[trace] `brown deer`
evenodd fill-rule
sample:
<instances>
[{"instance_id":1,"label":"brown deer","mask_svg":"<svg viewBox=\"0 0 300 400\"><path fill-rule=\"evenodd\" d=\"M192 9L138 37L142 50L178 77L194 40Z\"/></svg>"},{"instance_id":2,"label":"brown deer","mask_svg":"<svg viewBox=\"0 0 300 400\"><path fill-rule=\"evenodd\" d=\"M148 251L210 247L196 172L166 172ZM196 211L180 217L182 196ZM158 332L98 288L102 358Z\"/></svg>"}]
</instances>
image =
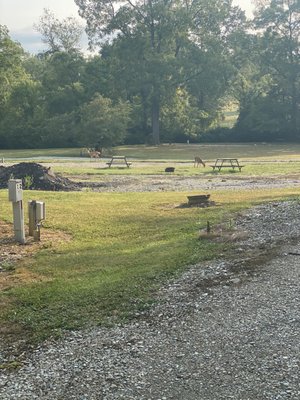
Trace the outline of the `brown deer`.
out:
<instances>
[{"instance_id":1,"label":"brown deer","mask_svg":"<svg viewBox=\"0 0 300 400\"><path fill-rule=\"evenodd\" d=\"M201 163L202 164L204 168L206 166L205 163L200 157L196 156L195 155L194 163L194 167L198 167Z\"/></svg>"},{"instance_id":2,"label":"brown deer","mask_svg":"<svg viewBox=\"0 0 300 400\"><path fill-rule=\"evenodd\" d=\"M87 151L91 159L94 158L96 159L101 157L101 153L102 152L98 151L88 148Z\"/></svg>"}]
</instances>

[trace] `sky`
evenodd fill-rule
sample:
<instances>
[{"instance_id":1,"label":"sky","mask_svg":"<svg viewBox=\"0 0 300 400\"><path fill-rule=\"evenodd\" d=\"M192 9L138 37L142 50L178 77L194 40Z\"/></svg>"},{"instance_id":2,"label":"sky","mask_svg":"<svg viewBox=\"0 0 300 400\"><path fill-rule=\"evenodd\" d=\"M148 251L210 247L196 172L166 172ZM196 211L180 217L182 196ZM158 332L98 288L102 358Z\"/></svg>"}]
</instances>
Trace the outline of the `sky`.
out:
<instances>
[{"instance_id":1,"label":"sky","mask_svg":"<svg viewBox=\"0 0 300 400\"><path fill-rule=\"evenodd\" d=\"M34 24L38 23L39 19L42 15L45 8L49 9L59 20L69 17L76 17L80 22L80 18L78 15L78 9L73 0L0 0L0 24L8 27L10 37L14 40L20 42L23 48L27 51L34 54L44 50L44 46L41 40L41 36L34 28ZM248 16L251 16L251 11L253 7L251 0L233 0L233 5L238 5L245 11ZM83 26L85 21L81 20ZM86 46L83 42L83 47Z\"/></svg>"}]
</instances>

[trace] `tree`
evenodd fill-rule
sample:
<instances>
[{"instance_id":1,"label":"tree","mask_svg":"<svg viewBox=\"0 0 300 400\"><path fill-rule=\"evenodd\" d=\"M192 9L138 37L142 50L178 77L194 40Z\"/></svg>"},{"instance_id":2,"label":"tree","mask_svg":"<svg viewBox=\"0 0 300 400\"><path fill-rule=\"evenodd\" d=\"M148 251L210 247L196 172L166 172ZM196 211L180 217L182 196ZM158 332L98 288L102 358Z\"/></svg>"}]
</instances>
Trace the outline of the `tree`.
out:
<instances>
[{"instance_id":1,"label":"tree","mask_svg":"<svg viewBox=\"0 0 300 400\"><path fill-rule=\"evenodd\" d=\"M134 1L128 0L121 4L116 0L109 1L103 0L74 0L79 7L81 16L87 20L87 31L89 35L91 44L104 46L106 51L111 54L108 47L114 47L114 60L119 59L119 69L128 80L132 96L141 96L144 110L149 106L151 111L151 123L153 140L155 144L159 144L160 138L160 112L165 100L176 93L177 88L188 81L192 84L199 75L192 67L185 71L185 59L181 55L190 44L194 44L194 50L201 53L204 59L206 53L215 54L229 42L230 33L239 27L238 22L241 22L241 15L236 8L231 8L231 1L211 0L202 0L181 2L177 0L166 1L160 0ZM187 77L187 71L193 75ZM223 46L218 45L221 41Z\"/></svg>"},{"instance_id":2,"label":"tree","mask_svg":"<svg viewBox=\"0 0 300 400\"><path fill-rule=\"evenodd\" d=\"M80 47L80 40L83 33L83 29L75 18L71 17L66 18L61 21L56 18L54 14L49 9L44 9L44 14L40 18L39 23L35 25L36 30L42 34L42 40L49 48L48 52L53 53L59 51L69 52L78 51Z\"/></svg>"},{"instance_id":3,"label":"tree","mask_svg":"<svg viewBox=\"0 0 300 400\"><path fill-rule=\"evenodd\" d=\"M111 42L114 36L116 44L115 50L119 50L124 57L122 68L133 73L133 77L137 77L136 68L139 75L137 82L131 81L139 94L143 92L150 104L152 132L154 143L159 144L159 121L161 100L167 87L166 83L172 78L172 66L176 58L176 38L181 25L176 23L178 11L181 7L175 1L167 2L149 0L143 3L133 3L129 0L120 7L117 1L108 2L89 1L89 7L86 7L86 0L77 0L76 3L80 9L81 16L87 19L88 33L95 43L102 44L105 39ZM138 90L136 83L140 83ZM124 75L130 76L130 72Z\"/></svg>"},{"instance_id":4,"label":"tree","mask_svg":"<svg viewBox=\"0 0 300 400\"><path fill-rule=\"evenodd\" d=\"M11 91L15 84L22 80L26 78L26 73L22 65L23 59L25 55L24 51L20 44L14 41L10 38L8 30L6 26L0 25L0 107L4 104Z\"/></svg>"},{"instance_id":5,"label":"tree","mask_svg":"<svg viewBox=\"0 0 300 400\"><path fill-rule=\"evenodd\" d=\"M30 76L26 71L23 64L27 56L19 43L15 42L10 38L8 30L5 26L0 26L0 146L7 147L20 146L26 142L28 122L29 126L35 117L34 106L37 100L39 91L39 85L32 80ZM31 126L29 129L32 132Z\"/></svg>"},{"instance_id":6,"label":"tree","mask_svg":"<svg viewBox=\"0 0 300 400\"><path fill-rule=\"evenodd\" d=\"M274 103L274 96L280 106L281 103L283 112L278 114L278 126L285 125L285 130L290 137L300 137L300 45L299 41L300 35L300 4L299 0L269 0L265 5L259 6L256 12L254 23L260 37L260 51L261 67L265 74L269 74L272 78L268 96L272 98Z\"/></svg>"},{"instance_id":7,"label":"tree","mask_svg":"<svg viewBox=\"0 0 300 400\"><path fill-rule=\"evenodd\" d=\"M197 140L203 126L209 123L205 121L209 119L209 115L199 108L196 99L183 88L179 88L176 92L176 95L169 99L169 101L162 108L162 138L167 142L182 142L191 139Z\"/></svg>"},{"instance_id":8,"label":"tree","mask_svg":"<svg viewBox=\"0 0 300 400\"><path fill-rule=\"evenodd\" d=\"M79 53L55 52L55 53L47 56L47 61L44 66L43 73L41 78L48 110L50 114L62 114L66 112L71 112L76 107L80 106L85 100L84 89L81 80L81 75L85 68L85 61Z\"/></svg>"},{"instance_id":9,"label":"tree","mask_svg":"<svg viewBox=\"0 0 300 400\"><path fill-rule=\"evenodd\" d=\"M130 120L130 107L128 103L119 101L117 104L113 104L112 100L105 98L98 94L96 94L94 98L88 103L82 106L81 111L81 121L79 129L79 140L83 146L93 147L97 146L99 148L108 147L122 143L126 135L128 124Z\"/></svg>"}]
</instances>

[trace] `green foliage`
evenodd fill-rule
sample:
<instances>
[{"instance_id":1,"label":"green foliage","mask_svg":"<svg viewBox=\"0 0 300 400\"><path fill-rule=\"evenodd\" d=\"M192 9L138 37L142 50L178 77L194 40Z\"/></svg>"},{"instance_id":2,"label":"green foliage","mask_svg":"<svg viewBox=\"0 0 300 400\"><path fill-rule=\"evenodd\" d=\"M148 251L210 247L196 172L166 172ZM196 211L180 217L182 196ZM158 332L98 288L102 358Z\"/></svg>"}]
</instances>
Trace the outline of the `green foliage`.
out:
<instances>
[{"instance_id":1,"label":"green foliage","mask_svg":"<svg viewBox=\"0 0 300 400\"><path fill-rule=\"evenodd\" d=\"M233 71L230 71L230 46L231 36L237 29L241 29L244 17L236 8L232 8L230 2L200 0L185 4L175 1L166 2L160 1L134 4L126 0L121 8L116 0L108 4L104 1L75 0L81 14L88 22L88 33L94 44L103 46L103 38L109 39L101 53L111 61L112 73L121 93L129 97L140 96L142 112L142 127L145 131L150 124L152 128L152 139L154 144L160 144L160 124L162 108L167 106L169 99L175 96L178 88L185 87L197 100L200 113L212 113L213 118L201 118L201 122L205 122L205 129L209 126L216 115L213 111L218 107L217 102L227 88Z\"/></svg>"},{"instance_id":2,"label":"green foliage","mask_svg":"<svg viewBox=\"0 0 300 400\"><path fill-rule=\"evenodd\" d=\"M196 101L185 89L178 89L175 96L171 98L169 102L163 107L161 112L162 128L163 133L162 138L164 142L174 142L186 140L192 138L198 139L197 138L203 129L202 127L209 123L203 121L209 120L209 114L198 108L196 105Z\"/></svg>"},{"instance_id":3,"label":"green foliage","mask_svg":"<svg viewBox=\"0 0 300 400\"><path fill-rule=\"evenodd\" d=\"M34 177L30 175L26 175L23 180L23 186L25 190L29 190L30 189L32 185L34 180L33 178Z\"/></svg>"},{"instance_id":4,"label":"green foliage","mask_svg":"<svg viewBox=\"0 0 300 400\"><path fill-rule=\"evenodd\" d=\"M300 136L299 6L299 0L269 0L259 4L251 26L239 8L233 7L231 1L199 0L184 3L173 0L166 2L162 0L136 3L126 0L121 5L115 0L108 3L104 0L76 0L82 17L86 19L89 38L92 45L100 50L97 55L85 57L79 52L78 45L82 29L72 17L61 21L46 9L37 26L48 46L48 51L35 57L25 54L21 46L10 38L6 27L0 25L0 148L19 148L93 145L108 146L124 143L139 143L158 144L162 141L211 140L272 140L276 139L297 140ZM224 105L233 100L239 103L239 116L235 128L230 131L216 129L221 125L231 128L233 124L220 121ZM104 115L96 115L101 108Z\"/></svg>"},{"instance_id":5,"label":"green foliage","mask_svg":"<svg viewBox=\"0 0 300 400\"><path fill-rule=\"evenodd\" d=\"M37 31L41 33L43 41L48 47L50 53L54 53L58 51L73 52L79 49L80 45L79 46L80 41L83 31L83 29L75 18L69 17L61 21L59 21L51 11L47 9L44 9L44 14L39 18L39 23L35 26Z\"/></svg>"},{"instance_id":6,"label":"green foliage","mask_svg":"<svg viewBox=\"0 0 300 400\"><path fill-rule=\"evenodd\" d=\"M300 28L299 24L300 14L299 0L286 1L272 0L263 5L258 7L254 21L254 26L257 30L256 40L252 42L251 54L255 54L248 66L248 71L244 68L247 85L241 86L243 94L240 98L241 102L241 110L237 125L237 130L243 132L243 136L255 140L271 140L277 139L294 140L300 138L300 74L299 41Z\"/></svg>"},{"instance_id":7,"label":"green foliage","mask_svg":"<svg viewBox=\"0 0 300 400\"><path fill-rule=\"evenodd\" d=\"M22 61L24 54L22 47L18 43L13 41L9 36L8 29L4 26L0 24L0 108L2 107L9 95L13 87L21 81L26 75L25 71L22 65Z\"/></svg>"},{"instance_id":8,"label":"green foliage","mask_svg":"<svg viewBox=\"0 0 300 400\"><path fill-rule=\"evenodd\" d=\"M113 104L112 100L105 98L98 94L88 104L84 104L81 110L80 138L80 142L84 145L96 145L101 148L104 147L108 147L122 143L126 135L128 125L130 118L130 105L126 102L120 101L116 104Z\"/></svg>"},{"instance_id":9,"label":"green foliage","mask_svg":"<svg viewBox=\"0 0 300 400\"><path fill-rule=\"evenodd\" d=\"M24 121L27 117L27 114L33 113L34 94L36 83L32 81L22 65L24 57L24 52L20 45L12 40L9 36L8 31L5 27L0 25L0 147L5 147L11 143L17 141L16 136L20 135L20 130ZM10 135L14 136L11 141Z\"/></svg>"}]
</instances>

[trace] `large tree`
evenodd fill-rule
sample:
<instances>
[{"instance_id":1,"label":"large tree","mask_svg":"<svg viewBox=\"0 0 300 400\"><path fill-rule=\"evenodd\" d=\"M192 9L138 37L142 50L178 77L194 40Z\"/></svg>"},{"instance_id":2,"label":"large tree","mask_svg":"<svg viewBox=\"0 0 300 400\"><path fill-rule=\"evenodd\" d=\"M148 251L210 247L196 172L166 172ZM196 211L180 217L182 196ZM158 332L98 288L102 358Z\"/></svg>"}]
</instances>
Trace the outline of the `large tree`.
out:
<instances>
[{"instance_id":1,"label":"large tree","mask_svg":"<svg viewBox=\"0 0 300 400\"><path fill-rule=\"evenodd\" d=\"M62 20L56 19L55 14L48 9L44 9L44 14L39 18L39 23L35 25L36 30L42 34L42 40L46 45L48 47L47 51L53 53L59 51L69 52L78 51L80 48L80 42L83 32L83 28L76 19L72 17L68 17Z\"/></svg>"},{"instance_id":2,"label":"large tree","mask_svg":"<svg viewBox=\"0 0 300 400\"><path fill-rule=\"evenodd\" d=\"M300 0L267 0L258 5L254 21L259 38L261 69L263 73L271 78L271 83L264 101L267 110L272 113L273 120L285 136L291 138L300 138ZM276 113L271 111L277 109ZM265 118L270 114L266 113ZM268 106L272 103L273 107Z\"/></svg>"},{"instance_id":3,"label":"large tree","mask_svg":"<svg viewBox=\"0 0 300 400\"><path fill-rule=\"evenodd\" d=\"M103 0L75 0L80 10L80 15L87 20L87 31L90 38L91 44L108 47L112 42L115 49L119 51L119 56L114 52L115 60L119 59L119 70L130 88L129 95L138 95L142 98L144 112L148 104L151 111L152 132L154 144L158 144L160 140L159 124L161 107L166 99L175 94L178 87L189 81L190 86L201 78L201 70L212 66L207 64L193 68L186 66L186 56L190 56L192 51L200 52L205 60L205 55L220 52L224 54L224 47L227 43L231 33L238 28L242 17L237 8L232 8L231 1L211 0L182 1L174 0L168 1L158 0L136 1L126 0L121 4L116 0L109 1ZM187 47L191 47L191 52L183 52ZM222 78L214 76L214 82ZM215 61L221 62L216 56Z\"/></svg>"},{"instance_id":4,"label":"large tree","mask_svg":"<svg viewBox=\"0 0 300 400\"><path fill-rule=\"evenodd\" d=\"M26 144L27 128L27 124L31 125L32 120L36 117L35 106L38 100L39 84L33 81L30 76L26 71L23 64L27 56L19 43L12 40L9 35L8 29L4 26L0 25L0 147L6 147L21 146ZM30 126L29 131L33 131Z\"/></svg>"},{"instance_id":5,"label":"large tree","mask_svg":"<svg viewBox=\"0 0 300 400\"><path fill-rule=\"evenodd\" d=\"M4 104L12 89L16 84L26 78L27 75L24 69L22 64L25 54L20 44L12 40L9 35L9 32L6 26L0 24L0 106Z\"/></svg>"}]
</instances>

